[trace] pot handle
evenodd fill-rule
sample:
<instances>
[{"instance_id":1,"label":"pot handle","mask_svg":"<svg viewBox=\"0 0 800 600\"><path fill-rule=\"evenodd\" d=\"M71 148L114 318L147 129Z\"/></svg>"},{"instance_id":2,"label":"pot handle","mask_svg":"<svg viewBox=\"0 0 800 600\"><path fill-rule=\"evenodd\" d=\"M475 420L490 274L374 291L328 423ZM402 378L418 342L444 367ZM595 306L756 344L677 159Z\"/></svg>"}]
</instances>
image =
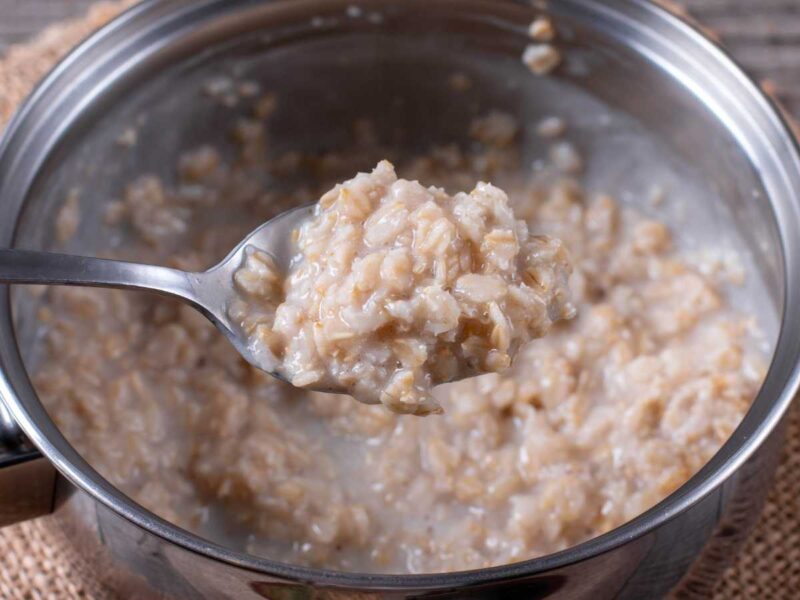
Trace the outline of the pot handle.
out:
<instances>
[{"instance_id":1,"label":"pot handle","mask_svg":"<svg viewBox=\"0 0 800 600\"><path fill-rule=\"evenodd\" d=\"M53 511L56 476L56 471L51 464L27 438L13 419L0 396L0 527L47 514Z\"/></svg>"}]
</instances>

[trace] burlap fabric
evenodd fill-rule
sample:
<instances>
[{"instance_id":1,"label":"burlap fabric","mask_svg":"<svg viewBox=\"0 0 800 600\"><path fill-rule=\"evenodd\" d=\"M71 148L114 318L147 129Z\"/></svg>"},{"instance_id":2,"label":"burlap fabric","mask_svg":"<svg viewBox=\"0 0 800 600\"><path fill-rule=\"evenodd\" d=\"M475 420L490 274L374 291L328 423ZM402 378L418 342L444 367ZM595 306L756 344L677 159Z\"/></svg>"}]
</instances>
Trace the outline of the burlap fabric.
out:
<instances>
[{"instance_id":1,"label":"burlap fabric","mask_svg":"<svg viewBox=\"0 0 800 600\"><path fill-rule=\"evenodd\" d=\"M800 596L800 408L795 406L790 417L787 444L777 477L759 524L742 551L717 585L714 598L723 599L794 600ZM67 551L59 533L48 525L47 518L0 530L0 600L47 599L70 600L79 599L112 600L113 596L90 577L91 567ZM30 43L13 47L0 61L0 128L37 80L67 51L90 32L110 19L132 0L98 4L82 19L49 28ZM726 3L732 0L690 0L693 5ZM777 85L789 88L798 82L779 81ZM771 31L765 30L761 34L768 37ZM759 6L759 1L744 4Z\"/></svg>"}]
</instances>

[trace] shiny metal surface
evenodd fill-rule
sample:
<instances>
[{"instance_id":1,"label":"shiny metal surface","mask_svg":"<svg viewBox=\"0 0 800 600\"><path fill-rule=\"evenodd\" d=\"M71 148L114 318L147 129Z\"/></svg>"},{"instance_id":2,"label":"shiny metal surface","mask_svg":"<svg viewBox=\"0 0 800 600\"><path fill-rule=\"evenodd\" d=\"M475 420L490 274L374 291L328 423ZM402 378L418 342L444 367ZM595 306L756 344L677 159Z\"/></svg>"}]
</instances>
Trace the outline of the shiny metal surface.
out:
<instances>
[{"instance_id":1,"label":"shiny metal surface","mask_svg":"<svg viewBox=\"0 0 800 600\"><path fill-rule=\"evenodd\" d=\"M560 0L548 6L564 35L567 64L555 78L629 115L686 162L717 192L751 252L781 319L775 357L765 384L739 429L706 467L669 498L623 527L561 553L507 566L460 573L411 576L353 574L298 567L237 552L178 529L135 504L98 475L62 437L35 396L23 360L25 329L14 328L11 294L0 295L0 395L14 420L60 472L54 521L68 533L77 550L93 557L99 576L128 597L151 597L157 591L175 598L657 598L675 590L691 598L734 551L765 494L780 444L779 422L798 388L800 349L800 167L796 145L775 108L721 50L690 27L644 0ZM475 110L498 105L527 122L547 109L577 118L576 135L588 146L597 132L580 126L580 110L570 113L563 94L545 79L520 85L515 75L528 24L538 12L528 2L509 0L365 0L357 2L364 18L347 18L348 3L335 0L165 0L145 2L99 33L55 70L13 121L0 149L0 245L46 249L54 207L71 178L91 180L98 198L113 197L112 183L132 172L148 170L167 177L163 159L215 134L201 124L231 117L214 107L189 105L184 91L196 88L198 74L247 64L286 98L276 118L275 143L336 146L344 135L342 124L365 112L402 119L406 133L379 132L401 148L438 141L457 141ZM158 152L140 152L129 161L96 160L111 155L115 122L146 110L149 118L139 135L157 142ZM468 99L453 101L436 86L455 68L465 70L479 82Z\"/></svg>"},{"instance_id":2,"label":"shiny metal surface","mask_svg":"<svg viewBox=\"0 0 800 600\"><path fill-rule=\"evenodd\" d=\"M264 365L254 354L243 331L229 319L228 309L236 297L233 285L234 274L243 264L246 249L251 246L268 253L274 258L279 269L287 273L292 256L291 235L311 214L314 207L300 207L288 211L261 225L233 249L226 258L206 272L194 273L159 266L47 252L0 248L0 284L59 285L114 288L154 292L182 300L203 314L225 335L237 352L256 368L263 369ZM268 372L281 380L287 381L279 372ZM333 392L336 390L325 389L320 391Z\"/></svg>"}]
</instances>

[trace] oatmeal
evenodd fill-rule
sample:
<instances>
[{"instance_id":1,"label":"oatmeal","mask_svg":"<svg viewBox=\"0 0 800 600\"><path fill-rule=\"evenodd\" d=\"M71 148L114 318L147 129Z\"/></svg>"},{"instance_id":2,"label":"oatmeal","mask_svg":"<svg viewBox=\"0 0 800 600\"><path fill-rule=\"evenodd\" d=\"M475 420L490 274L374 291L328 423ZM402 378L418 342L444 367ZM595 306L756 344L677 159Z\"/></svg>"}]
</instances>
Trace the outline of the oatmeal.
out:
<instances>
[{"instance_id":1,"label":"oatmeal","mask_svg":"<svg viewBox=\"0 0 800 600\"><path fill-rule=\"evenodd\" d=\"M571 254L574 270L569 282L578 317L555 325L549 334L520 351L511 370L441 386L432 392L445 414L415 420L344 397L293 389L244 362L210 323L192 309L160 297L114 290L52 288L41 311L43 356L34 381L42 400L70 442L110 481L141 504L169 520L225 544L282 561L361 572L439 572L499 565L558 551L619 526L664 499L703 466L737 427L766 374L763 356L754 342L754 319L731 308L723 280L694 259L701 249L684 250L661 219L644 215L610 196L590 191L555 165L533 174L504 136L485 136L474 152L447 146L404 160L373 146L361 126L353 152L311 157L294 153L259 158L258 135L244 136L238 159L230 162L206 147L176 164L177 180L169 183L144 174L121 191L119 201L109 206L111 228L134 232L128 243L108 255L195 270L211 266L255 226L287 208L312 202L332 183L389 155L402 178L430 182L453 192L489 178L506 190L515 215L536 231L560 239ZM313 180L320 188L304 189L290 182Z\"/></svg>"},{"instance_id":2,"label":"oatmeal","mask_svg":"<svg viewBox=\"0 0 800 600\"><path fill-rule=\"evenodd\" d=\"M384 160L370 173L362 173L324 194L315 207L313 216L296 231L298 252L284 281L269 256L251 247L234 280L242 299L231 310L249 337L251 347L267 371L279 371L295 386L344 390L363 403L384 405L395 413L422 415L441 411L431 394L432 386L484 373L507 370L520 346L547 333L555 321L574 316L566 283L571 270L565 248L557 239L531 235L526 222L515 219L506 193L488 183L479 183L472 192L449 196L445 190L398 178L393 165Z\"/></svg>"},{"instance_id":3,"label":"oatmeal","mask_svg":"<svg viewBox=\"0 0 800 600\"><path fill-rule=\"evenodd\" d=\"M560 117L551 116L543 119L537 124L536 131L539 136L545 139L553 139L558 138L564 135L566 131L566 122Z\"/></svg>"},{"instance_id":4,"label":"oatmeal","mask_svg":"<svg viewBox=\"0 0 800 600\"><path fill-rule=\"evenodd\" d=\"M556 28L548 17L543 16L535 19L528 27L528 35L535 43L527 45L522 54L522 61L533 74L541 76L548 75L562 63L562 54L553 43L557 36Z\"/></svg>"},{"instance_id":5,"label":"oatmeal","mask_svg":"<svg viewBox=\"0 0 800 600\"><path fill-rule=\"evenodd\" d=\"M550 42L554 40L556 36L555 28L551 20L546 17L540 17L531 22L528 31L530 37L534 40L541 42Z\"/></svg>"},{"instance_id":6,"label":"oatmeal","mask_svg":"<svg viewBox=\"0 0 800 600\"><path fill-rule=\"evenodd\" d=\"M541 76L549 74L561 64L562 58L561 54L551 43L538 43L536 44L529 44L525 49L522 55L522 61L530 70L533 74Z\"/></svg>"},{"instance_id":7,"label":"oatmeal","mask_svg":"<svg viewBox=\"0 0 800 600\"><path fill-rule=\"evenodd\" d=\"M80 196L77 190L72 189L68 194L56 217L55 226L56 237L59 243L66 243L74 237L78 230L81 221L80 206Z\"/></svg>"}]
</instances>

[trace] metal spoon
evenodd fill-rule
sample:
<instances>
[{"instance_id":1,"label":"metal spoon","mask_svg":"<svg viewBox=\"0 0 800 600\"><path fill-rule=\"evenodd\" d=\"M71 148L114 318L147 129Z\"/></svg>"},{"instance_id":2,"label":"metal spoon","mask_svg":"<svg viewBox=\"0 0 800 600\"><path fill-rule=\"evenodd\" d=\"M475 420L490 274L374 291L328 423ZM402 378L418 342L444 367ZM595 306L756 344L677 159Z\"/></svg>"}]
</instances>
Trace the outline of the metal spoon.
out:
<instances>
[{"instance_id":1,"label":"metal spoon","mask_svg":"<svg viewBox=\"0 0 800 600\"><path fill-rule=\"evenodd\" d=\"M119 261L62 254L11 249L0 249L0 284L31 284L83 286L146 290L180 299L198 310L220 330L247 361L258 368L264 370L249 347L247 338L229 318L228 307L236 297L233 282L234 273L242 266L246 247L252 246L272 255L279 269L286 272L293 254L291 235L313 213L313 204L285 212L261 226L244 239L223 261L206 272L192 273L170 268ZM266 371L282 380L287 381L279 372ZM318 391L335 392L341 391L325 388Z\"/></svg>"}]
</instances>

